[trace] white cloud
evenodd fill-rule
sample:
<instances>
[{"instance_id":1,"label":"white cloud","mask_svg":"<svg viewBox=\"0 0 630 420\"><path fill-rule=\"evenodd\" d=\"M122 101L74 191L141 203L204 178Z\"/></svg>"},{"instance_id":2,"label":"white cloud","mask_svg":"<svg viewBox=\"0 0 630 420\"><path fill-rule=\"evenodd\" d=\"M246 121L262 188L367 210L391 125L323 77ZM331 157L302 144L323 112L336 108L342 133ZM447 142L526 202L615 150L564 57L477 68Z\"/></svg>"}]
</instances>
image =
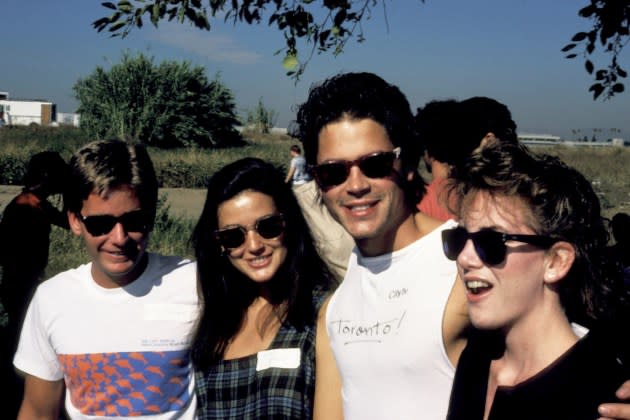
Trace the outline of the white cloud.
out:
<instances>
[{"instance_id":1,"label":"white cloud","mask_svg":"<svg viewBox=\"0 0 630 420\"><path fill-rule=\"evenodd\" d=\"M152 31L150 37L153 40L169 46L178 48L190 53L203 57L212 61L221 62L226 62L236 64L253 64L258 62L263 57L259 54L245 49L240 46L230 37L223 35L219 35L213 30L207 31L182 24L165 24L160 26L158 30Z\"/></svg>"}]
</instances>

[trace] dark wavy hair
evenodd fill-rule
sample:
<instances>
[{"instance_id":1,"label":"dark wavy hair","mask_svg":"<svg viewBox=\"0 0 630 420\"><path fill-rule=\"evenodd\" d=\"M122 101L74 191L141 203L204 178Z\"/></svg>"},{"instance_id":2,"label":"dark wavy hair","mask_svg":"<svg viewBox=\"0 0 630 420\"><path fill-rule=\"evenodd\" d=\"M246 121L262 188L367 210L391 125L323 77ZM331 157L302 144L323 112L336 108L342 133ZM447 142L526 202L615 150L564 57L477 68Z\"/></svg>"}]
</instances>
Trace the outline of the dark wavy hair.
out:
<instances>
[{"instance_id":1,"label":"dark wavy hair","mask_svg":"<svg viewBox=\"0 0 630 420\"><path fill-rule=\"evenodd\" d=\"M271 164L256 158L244 158L227 165L213 175L209 181L206 201L202 213L193 233L192 241L197 261L197 272L203 308L193 340L192 355L195 365L203 368L222 359L230 339L237 333L242 325L247 309L259 294L257 285L233 266L224 254L213 233L218 227L218 208L224 202L247 190L259 192L271 197L278 211L285 215L286 229L284 235L284 244L288 251L286 259L269 283L270 301L274 308L274 315L283 321L299 329L315 322L317 316L312 294L316 290L326 291L332 286L333 278L326 265L318 255L308 228L297 201L290 187L285 182L281 172Z\"/></svg>"},{"instance_id":2,"label":"dark wavy hair","mask_svg":"<svg viewBox=\"0 0 630 420\"><path fill-rule=\"evenodd\" d=\"M416 127L421 143L429 155L439 161L454 166L462 165L469 156L479 147L482 140L488 133L493 133L500 141L517 143L516 125L508 108L496 100L486 97L473 97L459 102L451 99L430 101L422 108L418 108L415 119Z\"/></svg>"},{"instance_id":3,"label":"dark wavy hair","mask_svg":"<svg viewBox=\"0 0 630 420\"><path fill-rule=\"evenodd\" d=\"M527 204L533 216L531 228L538 234L569 242L574 247L576 254L575 260L566 278L559 283L558 290L561 302L569 319L587 326L597 321L614 320L622 306L623 287L620 266L608 257L606 250L609 237L605 220L601 215L599 200L590 183L581 173L565 164L556 157L545 155L536 155L524 146L516 143L495 142L476 151L464 166L453 170L449 193L455 195L456 208L451 210L460 218L465 211L470 198L479 192L485 192L493 196L519 197Z\"/></svg>"},{"instance_id":4,"label":"dark wavy hair","mask_svg":"<svg viewBox=\"0 0 630 420\"><path fill-rule=\"evenodd\" d=\"M497 138L504 142L514 143L518 142L517 131L517 126L512 117L511 113L506 105L492 98L481 96L477 96L466 99L460 102L465 120L464 125L471 134L471 135L480 140L489 133L493 133Z\"/></svg>"},{"instance_id":5,"label":"dark wavy hair","mask_svg":"<svg viewBox=\"0 0 630 420\"><path fill-rule=\"evenodd\" d=\"M299 139L303 145L305 158L310 165L315 165L319 142L319 133L324 126L347 118L352 120L371 119L383 126L394 147L400 147L403 176L398 180L406 194L408 203L413 209L424 194L425 186L417 171L422 151L422 146L417 137L414 124L414 117L407 99L398 87L390 84L375 74L364 72L339 74L311 87L307 101L298 108L296 120L289 127L291 135ZM412 182L408 182L405 175L410 172L416 174Z\"/></svg>"}]
</instances>

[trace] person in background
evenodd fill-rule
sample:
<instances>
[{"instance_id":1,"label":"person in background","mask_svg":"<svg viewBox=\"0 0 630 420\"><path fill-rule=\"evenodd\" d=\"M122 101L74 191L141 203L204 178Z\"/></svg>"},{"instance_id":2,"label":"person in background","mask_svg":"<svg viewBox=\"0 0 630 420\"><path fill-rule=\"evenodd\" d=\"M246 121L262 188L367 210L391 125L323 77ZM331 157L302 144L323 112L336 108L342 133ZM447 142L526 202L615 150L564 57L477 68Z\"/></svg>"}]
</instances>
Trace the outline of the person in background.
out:
<instances>
[{"instance_id":1,"label":"person in background","mask_svg":"<svg viewBox=\"0 0 630 420\"><path fill-rule=\"evenodd\" d=\"M288 172L285 179L285 183L291 184L294 186L300 185L312 180L312 178L307 166L306 161L302 155L299 145L292 145L290 149L291 160Z\"/></svg>"},{"instance_id":2,"label":"person in background","mask_svg":"<svg viewBox=\"0 0 630 420\"><path fill-rule=\"evenodd\" d=\"M2 278L0 282L0 300L8 316L8 324L3 328L0 338L0 379L6 402L2 408L4 414L11 418L16 418L22 398L23 384L22 378L14 371L12 360L16 347L25 310L36 287L44 278L45 269L48 263L50 236L52 225L65 229L69 228L66 213L48 201L49 197L61 193L66 185L69 171L67 163L57 152L47 151L34 154L28 162L23 180L24 186L22 190L5 208L0 225L0 264L2 268Z\"/></svg>"},{"instance_id":3,"label":"person in background","mask_svg":"<svg viewBox=\"0 0 630 420\"><path fill-rule=\"evenodd\" d=\"M417 205L418 211L444 221L454 218L448 211L447 205L443 202L442 191L450 172L449 158L455 153L454 148L461 147L459 137L451 127L460 110L459 102L453 100L438 100L427 103L423 108L418 108L415 118L418 134L424 148L423 161L427 170L431 175L431 180L422 199Z\"/></svg>"},{"instance_id":4,"label":"person in background","mask_svg":"<svg viewBox=\"0 0 630 420\"><path fill-rule=\"evenodd\" d=\"M476 331L470 334L468 343L459 360L451 396L448 419L555 419L588 420L598 418L598 404L616 400L615 391L630 373L629 359L622 357L626 348L627 310L623 310L621 270L606 254L608 233L600 213L599 201L590 183L579 173L556 158L544 155L536 156L523 146L496 141L473 154L464 167L459 167L452 173L449 194L454 195L459 226L442 231L445 256L456 261L460 278L466 289L469 316ZM571 321L588 326L591 330L581 339L572 328Z\"/></svg>"},{"instance_id":5,"label":"person in background","mask_svg":"<svg viewBox=\"0 0 630 420\"><path fill-rule=\"evenodd\" d=\"M322 201L321 195L315 181L311 180L302 184L293 186L293 192L300 206L303 215L308 225L318 252L336 279L337 284L341 282L345 275L349 258L354 246L354 240L338 221L334 219Z\"/></svg>"},{"instance_id":6,"label":"person in background","mask_svg":"<svg viewBox=\"0 0 630 420\"><path fill-rule=\"evenodd\" d=\"M452 168L463 164L475 149L496 140L511 143L517 143L516 125L508 108L496 100L486 97L473 97L460 102L452 100L431 101L422 108L418 108L415 118L416 126L421 142L424 147L424 161L428 171L432 174L432 180L428 186L426 193L418 204L418 209L424 213L443 221L455 218L450 212L443 193L446 180Z\"/></svg>"},{"instance_id":7,"label":"person in background","mask_svg":"<svg viewBox=\"0 0 630 420\"><path fill-rule=\"evenodd\" d=\"M198 266L198 277L203 305L192 348L199 404L198 419L311 419L316 379L316 365L322 363L318 341L321 332L316 328L319 308L334 280L316 251L306 223L291 189L283 180L281 172L272 165L256 158L244 158L226 166L213 175L209 182L206 201L200 218L193 234L193 243Z\"/></svg>"},{"instance_id":8,"label":"person in background","mask_svg":"<svg viewBox=\"0 0 630 420\"><path fill-rule=\"evenodd\" d=\"M630 288L630 215L620 212L611 217L610 228L615 241L615 244L609 247L609 253L622 265L624 272L624 280L626 287Z\"/></svg>"},{"instance_id":9,"label":"person in background","mask_svg":"<svg viewBox=\"0 0 630 420\"><path fill-rule=\"evenodd\" d=\"M25 374L25 390L18 420L43 419L58 420L65 390L65 414L72 419L114 418L175 419L194 419L196 408L193 373L190 362L190 340L198 308L195 265L178 257L168 257L146 252L149 237L154 225L158 194L158 186L152 162L145 148L139 145L132 146L120 141L99 141L83 146L70 160L70 176L64 197L70 229L83 240L91 262L59 274L39 285L27 310L14 363L15 367Z\"/></svg>"},{"instance_id":10,"label":"person in background","mask_svg":"<svg viewBox=\"0 0 630 420\"><path fill-rule=\"evenodd\" d=\"M314 240L318 252L336 278L336 283L340 282L345 275L347 264L354 242L350 236L337 221L335 221L321 201L317 186L312 177L305 159L301 154L301 148L297 145L291 145L290 152L292 157L289 170L285 178L285 183L291 184L294 193Z\"/></svg>"}]
</instances>

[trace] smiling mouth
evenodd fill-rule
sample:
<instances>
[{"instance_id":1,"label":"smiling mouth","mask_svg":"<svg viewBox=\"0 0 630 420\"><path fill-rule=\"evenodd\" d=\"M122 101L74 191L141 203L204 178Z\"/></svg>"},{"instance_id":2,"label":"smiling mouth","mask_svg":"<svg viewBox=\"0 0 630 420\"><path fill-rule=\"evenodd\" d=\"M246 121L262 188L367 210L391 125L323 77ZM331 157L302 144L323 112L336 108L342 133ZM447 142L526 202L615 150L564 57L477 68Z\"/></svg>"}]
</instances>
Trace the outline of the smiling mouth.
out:
<instances>
[{"instance_id":1,"label":"smiling mouth","mask_svg":"<svg viewBox=\"0 0 630 420\"><path fill-rule=\"evenodd\" d=\"M365 204L363 205L353 206L349 206L349 209L352 211L362 211L367 210L373 206L373 204Z\"/></svg>"},{"instance_id":2,"label":"smiling mouth","mask_svg":"<svg viewBox=\"0 0 630 420\"><path fill-rule=\"evenodd\" d=\"M253 267L256 267L265 266L271 258L271 256L262 256L249 260L249 264Z\"/></svg>"},{"instance_id":3,"label":"smiling mouth","mask_svg":"<svg viewBox=\"0 0 630 420\"><path fill-rule=\"evenodd\" d=\"M491 289L492 285L484 281L476 280L472 280L470 281L466 281L465 284L466 287L469 292L475 295L482 293Z\"/></svg>"}]
</instances>

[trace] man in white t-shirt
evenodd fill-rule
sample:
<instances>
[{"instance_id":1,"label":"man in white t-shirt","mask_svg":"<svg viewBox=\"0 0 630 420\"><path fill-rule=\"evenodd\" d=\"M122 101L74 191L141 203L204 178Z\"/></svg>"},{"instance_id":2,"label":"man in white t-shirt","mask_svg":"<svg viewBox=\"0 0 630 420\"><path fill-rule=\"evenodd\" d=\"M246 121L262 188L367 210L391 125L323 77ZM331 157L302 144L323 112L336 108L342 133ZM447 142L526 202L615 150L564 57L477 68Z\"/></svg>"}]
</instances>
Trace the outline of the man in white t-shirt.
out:
<instances>
[{"instance_id":1,"label":"man in white t-shirt","mask_svg":"<svg viewBox=\"0 0 630 420\"><path fill-rule=\"evenodd\" d=\"M25 391L18 419L58 419L65 389L65 412L72 419L112 418L194 419L196 407L193 377L189 354L191 333L197 312L196 275L195 265L178 257L167 257L145 252L155 218L158 186L152 163L144 147L128 145L121 141L92 142L81 149L70 159L71 178L64 196L71 230L82 239L92 262L59 274L38 286L27 311L14 361L15 367L25 374Z\"/></svg>"},{"instance_id":2,"label":"man in white t-shirt","mask_svg":"<svg viewBox=\"0 0 630 420\"><path fill-rule=\"evenodd\" d=\"M320 313L317 345L328 352L328 358L318 362L314 417L318 419L442 419L446 416L454 368L466 343L465 330L469 326L464 287L461 281L456 281L456 264L447 260L442 251L439 231L453 225L452 220L444 224L420 213L414 215L415 206L422 197L424 185L417 172L421 151L408 101L399 89L372 73L348 73L334 76L311 88L307 101L299 107L292 135L302 140L307 162L311 165L324 202L331 214L353 237L356 245L344 280Z\"/></svg>"}]
</instances>

